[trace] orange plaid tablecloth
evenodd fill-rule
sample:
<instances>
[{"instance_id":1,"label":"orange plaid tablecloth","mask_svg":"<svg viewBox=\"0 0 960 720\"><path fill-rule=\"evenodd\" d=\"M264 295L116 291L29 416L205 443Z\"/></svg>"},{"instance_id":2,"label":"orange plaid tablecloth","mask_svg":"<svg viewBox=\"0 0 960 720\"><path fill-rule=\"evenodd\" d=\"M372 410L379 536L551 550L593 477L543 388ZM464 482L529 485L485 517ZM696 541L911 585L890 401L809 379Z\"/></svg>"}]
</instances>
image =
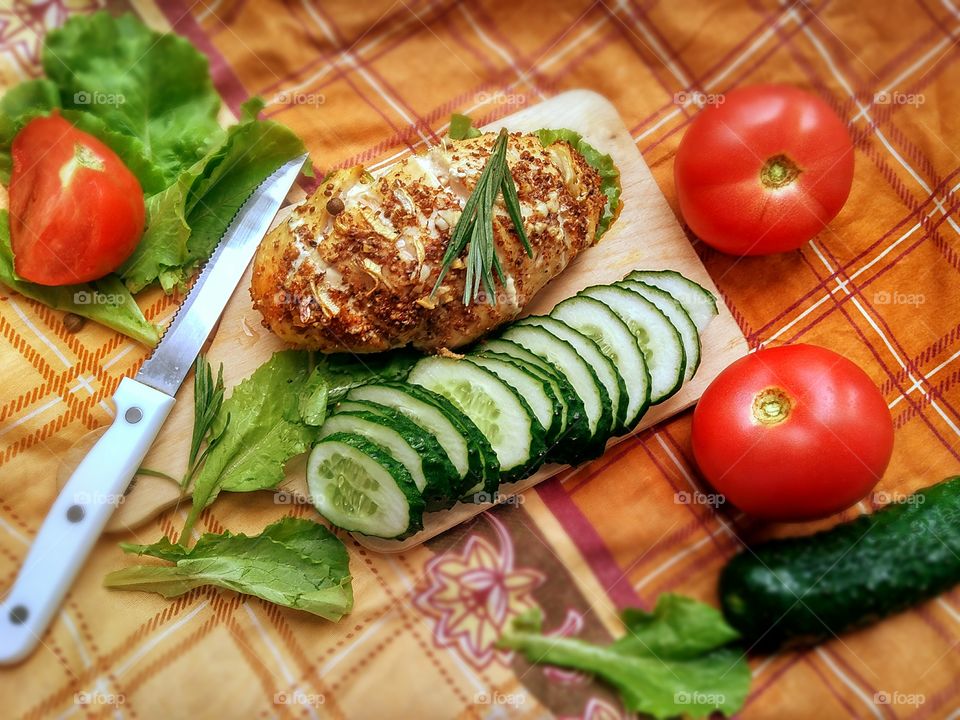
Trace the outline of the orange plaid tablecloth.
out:
<instances>
[{"instance_id":1,"label":"orange plaid tablecloth","mask_svg":"<svg viewBox=\"0 0 960 720\"><path fill-rule=\"evenodd\" d=\"M905 2L634 0L499 0L247 1L8 0L0 4L0 86L37 74L39 38L68 14L105 4L188 36L210 59L217 85L232 110L253 93L268 100L267 113L302 134L321 168L384 161L401 149L431 140L452 110L468 110L485 122L562 90L588 86L616 104L669 200L674 201L671 159L696 107L685 100L757 81L782 81L810 88L848 120L856 141L856 181L848 203L830 229L794 255L738 261L696 246L752 346L800 341L833 347L865 367L890 402L897 429L894 461L878 490L905 493L960 469L960 197L960 72L957 49L960 12L950 0L910 0ZM622 709L613 693L582 676L536 667L491 648L506 620L534 603L544 607L548 628L600 640L617 633L616 607L651 604L668 589L715 602L715 578L724 561L760 528L700 505L675 502L678 493L704 489L689 456L689 412L618 446L591 466L527 493L521 506L503 507L402 556L377 556L350 544L357 608L337 625L226 592L197 590L175 601L102 589L103 574L124 564L114 536L101 540L38 652L18 668L0 670L1 716L445 718L458 717L619 717ZM122 376L137 370L144 348L90 324L77 336L64 332L58 314L16 295L2 294L0 309L0 587L8 587L56 491L55 478L65 451L86 432L109 421L109 398ZM754 679L744 718L957 717L960 704L960 594L955 591L876 626L813 649L751 660ZM308 515L308 507L277 507L266 495L222 497L203 518L204 530L257 531L284 511ZM182 524L183 517L167 517L139 530L135 537L149 543ZM148 315L166 318L172 301L151 295Z\"/></svg>"}]
</instances>

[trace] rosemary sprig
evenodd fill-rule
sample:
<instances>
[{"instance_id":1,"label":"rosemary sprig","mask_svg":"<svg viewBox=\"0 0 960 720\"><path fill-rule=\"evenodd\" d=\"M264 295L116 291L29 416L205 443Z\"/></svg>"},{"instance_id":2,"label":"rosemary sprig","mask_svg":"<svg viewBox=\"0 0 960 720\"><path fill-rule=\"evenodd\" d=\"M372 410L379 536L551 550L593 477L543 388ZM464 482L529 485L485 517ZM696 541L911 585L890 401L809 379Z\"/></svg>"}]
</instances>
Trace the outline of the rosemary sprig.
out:
<instances>
[{"instance_id":1,"label":"rosemary sprig","mask_svg":"<svg viewBox=\"0 0 960 720\"><path fill-rule=\"evenodd\" d=\"M194 387L194 424L187 470L180 484L183 489L187 488L196 472L210 451L221 440L229 422L229 416L219 432L213 433L212 428L215 419L219 414L224 397L223 367L221 363L215 382L213 378L211 366L203 355L198 355L195 364Z\"/></svg>"},{"instance_id":2,"label":"rosemary sprig","mask_svg":"<svg viewBox=\"0 0 960 720\"><path fill-rule=\"evenodd\" d=\"M443 258L440 273L430 296L434 296L453 263L467 246L466 271L463 300L466 306L477 299L482 285L489 304L496 305L495 276L502 284L506 280L496 247L493 221L497 197L502 193L506 210L528 256L532 258L532 249L524 229L517 190L506 159L506 153L509 137L506 130L502 128L495 142L489 159L482 172L473 191L467 201L452 234Z\"/></svg>"}]
</instances>

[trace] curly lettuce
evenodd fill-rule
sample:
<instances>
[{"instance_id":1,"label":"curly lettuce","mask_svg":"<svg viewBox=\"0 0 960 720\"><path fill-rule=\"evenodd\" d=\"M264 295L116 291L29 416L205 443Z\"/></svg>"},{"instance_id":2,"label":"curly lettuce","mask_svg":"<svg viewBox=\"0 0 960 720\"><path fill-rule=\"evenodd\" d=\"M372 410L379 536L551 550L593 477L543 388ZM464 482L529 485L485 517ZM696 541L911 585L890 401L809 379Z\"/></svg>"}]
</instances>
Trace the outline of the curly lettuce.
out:
<instances>
[{"instance_id":1,"label":"curly lettuce","mask_svg":"<svg viewBox=\"0 0 960 720\"><path fill-rule=\"evenodd\" d=\"M652 613L639 609L626 609L621 616L627 633L607 646L602 646L575 638L543 635L540 611L535 609L515 619L499 639L498 647L520 651L530 662L548 664L592 673L617 689L628 711L660 718L681 716L706 717L717 711L730 717L742 707L749 689L751 675L744 651L733 643L740 637L718 610L690 598L670 593L660 596Z\"/></svg>"},{"instance_id":2,"label":"curly lettuce","mask_svg":"<svg viewBox=\"0 0 960 720\"><path fill-rule=\"evenodd\" d=\"M107 588L155 592L167 598L178 596L197 587L214 586L257 597L282 606L305 611L332 621L337 621L352 610L354 600L348 553L342 542L325 527L311 520L286 517L266 527L259 535L251 536L226 532L219 534L204 534L191 549L165 538L151 545L120 544L126 553L166 560L174 565L134 565L108 574L103 582Z\"/></svg>"}]
</instances>

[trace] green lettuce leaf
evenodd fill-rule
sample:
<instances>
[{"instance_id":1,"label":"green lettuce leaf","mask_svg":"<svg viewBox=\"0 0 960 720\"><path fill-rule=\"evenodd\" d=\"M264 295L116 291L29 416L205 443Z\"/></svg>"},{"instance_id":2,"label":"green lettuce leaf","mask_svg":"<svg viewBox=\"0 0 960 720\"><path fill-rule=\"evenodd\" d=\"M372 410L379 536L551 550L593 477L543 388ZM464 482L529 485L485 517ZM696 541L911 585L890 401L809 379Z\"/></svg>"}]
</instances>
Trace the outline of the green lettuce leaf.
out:
<instances>
[{"instance_id":1,"label":"green lettuce leaf","mask_svg":"<svg viewBox=\"0 0 960 720\"><path fill-rule=\"evenodd\" d=\"M221 143L224 133L217 120L221 102L211 80L207 59L187 40L175 34L153 31L129 13L117 18L104 11L74 15L62 26L46 34L42 53L42 64L47 77L58 86L61 106L98 117L111 131L137 139L165 181L163 187L172 183L181 172L201 159L210 149Z\"/></svg>"},{"instance_id":2,"label":"green lettuce leaf","mask_svg":"<svg viewBox=\"0 0 960 720\"><path fill-rule=\"evenodd\" d=\"M30 283L17 276L14 267L14 259L10 241L8 211L4 210L0 212L0 284L27 297L45 304L52 308L82 316L104 325L149 346L155 345L159 338L158 328L147 320L127 288L117 276L111 275L95 282L65 286L47 286Z\"/></svg>"},{"instance_id":3,"label":"green lettuce leaf","mask_svg":"<svg viewBox=\"0 0 960 720\"><path fill-rule=\"evenodd\" d=\"M194 476L192 507L180 539L187 537L203 509L213 502L221 491L242 492L273 488L285 478L284 467L289 459L307 450L317 438L329 405L339 402L352 388L373 382L405 379L418 355L410 350L384 353L362 359L345 355L322 355L316 358L306 351L287 350L276 353L249 377L239 383L224 402L211 426L211 435L220 437Z\"/></svg>"},{"instance_id":4,"label":"green lettuce leaf","mask_svg":"<svg viewBox=\"0 0 960 720\"><path fill-rule=\"evenodd\" d=\"M459 140L476 137L482 134L480 130L474 127L470 117L462 114L453 114L450 119L448 135L452 140Z\"/></svg>"},{"instance_id":5,"label":"green lettuce leaf","mask_svg":"<svg viewBox=\"0 0 960 720\"><path fill-rule=\"evenodd\" d=\"M275 122L256 120L256 114L264 106L261 98L254 98L243 105L243 120L229 129L227 140L219 152L220 158L208 163L205 174L192 186L187 208L188 221L192 230L188 246L192 262L207 258L233 218L255 189L284 163L307 152L302 140L286 127Z\"/></svg>"},{"instance_id":6,"label":"green lettuce leaf","mask_svg":"<svg viewBox=\"0 0 960 720\"><path fill-rule=\"evenodd\" d=\"M258 121L255 114L264 106L258 97L244 104L241 122L229 128L223 143L181 174L173 184L161 193L147 199L147 229L135 252L119 272L132 291L136 292L158 280L166 292L184 285L196 267L210 255L236 214L253 191L282 164L306 152L303 142L286 127L271 121Z\"/></svg>"},{"instance_id":7,"label":"green lettuce leaf","mask_svg":"<svg viewBox=\"0 0 960 720\"><path fill-rule=\"evenodd\" d=\"M222 435L194 476L192 507L180 539L187 537L200 514L217 496L221 490L242 492L275 487L284 477L284 465L290 458L305 451L317 436L318 428L303 422L300 413L300 394L311 374L312 364L310 354L302 351L288 350L276 353L250 376L238 384L224 402L212 426L212 436Z\"/></svg>"},{"instance_id":8,"label":"green lettuce leaf","mask_svg":"<svg viewBox=\"0 0 960 720\"><path fill-rule=\"evenodd\" d=\"M35 117L48 114L52 110L60 107L59 91L55 84L45 79L36 79L21 83L7 91L0 100L0 180L5 184L9 182L12 169L11 147L13 139L26 123Z\"/></svg>"},{"instance_id":9,"label":"green lettuce leaf","mask_svg":"<svg viewBox=\"0 0 960 720\"><path fill-rule=\"evenodd\" d=\"M166 538L152 545L120 544L125 552L173 562L172 566L150 565L131 566L108 574L104 581L105 587L156 592L169 599L198 587L215 586L258 597L269 602L305 611L335 622L353 609L353 596L348 554L342 542L324 526L310 520L287 517L267 527L257 537L228 533L203 535L192 549L172 543Z\"/></svg>"},{"instance_id":10,"label":"green lettuce leaf","mask_svg":"<svg viewBox=\"0 0 960 720\"><path fill-rule=\"evenodd\" d=\"M659 598L653 614L636 609L623 612L626 635L607 646L596 645L579 639L543 635L539 610L535 609L514 620L499 640L498 647L521 651L530 662L548 664L590 672L618 689L627 711L663 718L678 716L705 717L718 710L729 716L741 708L748 692L751 674L742 650L729 644L739 637L716 609L692 599L666 593Z\"/></svg>"},{"instance_id":11,"label":"green lettuce leaf","mask_svg":"<svg viewBox=\"0 0 960 720\"><path fill-rule=\"evenodd\" d=\"M167 294L185 282L190 261L188 246L191 230L185 210L188 195L193 184L203 171L205 162L200 161L180 175L174 183L161 192L146 198L146 227L143 236L133 253L118 271L132 292L138 292L157 280Z\"/></svg>"}]
</instances>

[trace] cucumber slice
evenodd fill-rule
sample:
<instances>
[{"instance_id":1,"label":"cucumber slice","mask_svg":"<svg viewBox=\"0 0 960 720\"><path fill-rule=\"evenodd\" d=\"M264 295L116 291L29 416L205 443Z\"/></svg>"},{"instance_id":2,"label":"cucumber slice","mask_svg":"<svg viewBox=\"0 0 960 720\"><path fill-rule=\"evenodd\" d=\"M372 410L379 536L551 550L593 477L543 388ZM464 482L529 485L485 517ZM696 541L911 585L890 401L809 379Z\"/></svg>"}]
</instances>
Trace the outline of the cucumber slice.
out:
<instances>
[{"instance_id":1,"label":"cucumber slice","mask_svg":"<svg viewBox=\"0 0 960 720\"><path fill-rule=\"evenodd\" d=\"M422 386L445 397L473 421L490 442L500 463L502 480L512 480L522 477L541 464L545 451L545 431L528 404L510 386L488 370L468 362L444 357L427 357L415 364L406 381Z\"/></svg>"},{"instance_id":2,"label":"cucumber slice","mask_svg":"<svg viewBox=\"0 0 960 720\"><path fill-rule=\"evenodd\" d=\"M569 405L567 401L567 393L572 393L572 389L564 387L558 375L552 371L548 371L537 365L527 364L507 354L487 350L482 352L471 354L467 358L486 358L508 362L532 375L548 386L550 393L557 404L559 409L558 424L550 430L557 440L565 434L568 426ZM520 350L527 352L518 346L515 346ZM551 441L548 435L548 443Z\"/></svg>"},{"instance_id":3,"label":"cucumber slice","mask_svg":"<svg viewBox=\"0 0 960 720\"><path fill-rule=\"evenodd\" d=\"M421 529L424 502L408 470L379 446L360 436L347 433L337 433L326 438L315 445L309 456L307 467L307 480L311 498L318 512L335 526L376 537L391 538L404 537Z\"/></svg>"},{"instance_id":4,"label":"cucumber slice","mask_svg":"<svg viewBox=\"0 0 960 720\"><path fill-rule=\"evenodd\" d=\"M609 395L594 370L576 351L571 344L541 327L529 325L513 325L502 334L503 338L515 342L554 365L563 373L583 403L591 436L588 447L583 448L584 453L600 455L609 436L613 423L613 417Z\"/></svg>"},{"instance_id":5,"label":"cucumber slice","mask_svg":"<svg viewBox=\"0 0 960 720\"><path fill-rule=\"evenodd\" d=\"M549 384L530 371L509 361L490 357L474 356L467 356L465 360L491 371L515 390L528 404L545 430L547 442L554 442L561 426L561 404L555 396Z\"/></svg>"},{"instance_id":6,"label":"cucumber slice","mask_svg":"<svg viewBox=\"0 0 960 720\"><path fill-rule=\"evenodd\" d=\"M594 298L604 303L620 317L637 338L646 360L651 379L651 405L662 402L677 392L681 386L684 378L686 362L685 352L678 331L662 312L650 301L638 294L624 288L611 285L599 285L586 288L579 295Z\"/></svg>"},{"instance_id":7,"label":"cucumber slice","mask_svg":"<svg viewBox=\"0 0 960 720\"><path fill-rule=\"evenodd\" d=\"M461 481L455 494L462 496L484 491L491 493L495 492L500 480L499 463L493 450L486 438L471 420L445 398L419 386L405 383L380 383L353 388L346 396L347 400L372 402L398 410L427 431L435 436L460 474Z\"/></svg>"},{"instance_id":8,"label":"cucumber slice","mask_svg":"<svg viewBox=\"0 0 960 720\"><path fill-rule=\"evenodd\" d=\"M521 326L531 325L541 327L562 340L568 342L581 357L591 366L610 398L612 417L611 434L618 434L624 427L627 403L627 394L624 380L610 358L604 354L596 342L565 323L551 316L529 316L515 323Z\"/></svg>"},{"instance_id":9,"label":"cucumber slice","mask_svg":"<svg viewBox=\"0 0 960 720\"><path fill-rule=\"evenodd\" d=\"M567 407L566 426L562 438L563 442L554 443L548 452L547 459L553 462L575 464L580 461L583 449L592 445L592 436L583 402L566 377L556 366L514 342L498 338L485 340L476 350L479 355L494 352L511 357L524 367L549 375L559 387L564 401Z\"/></svg>"},{"instance_id":10,"label":"cucumber slice","mask_svg":"<svg viewBox=\"0 0 960 720\"><path fill-rule=\"evenodd\" d=\"M451 506L456 501L460 487L460 475L443 446L433 434L416 423L401 412L385 405L355 401L351 400L339 403L334 418L342 414L353 415L372 413L382 419L382 424L400 434L406 442L421 457L420 469L426 481L423 491L423 498L428 511ZM410 473L417 480L417 473L411 468ZM375 442L380 442L376 437L370 437ZM394 459L401 460L395 454Z\"/></svg>"},{"instance_id":11,"label":"cucumber slice","mask_svg":"<svg viewBox=\"0 0 960 720\"><path fill-rule=\"evenodd\" d=\"M716 298L712 293L697 283L672 270L638 270L627 275L625 279L640 281L660 288L671 294L683 307L695 324L701 334L712 318L718 315L718 308Z\"/></svg>"},{"instance_id":12,"label":"cucumber slice","mask_svg":"<svg viewBox=\"0 0 960 720\"><path fill-rule=\"evenodd\" d=\"M645 359L637 338L619 316L601 301L588 297L576 296L559 303L550 314L595 341L604 354L612 360L624 381L627 398L624 422L625 429L632 430L644 415L650 403L650 378Z\"/></svg>"},{"instance_id":13,"label":"cucumber slice","mask_svg":"<svg viewBox=\"0 0 960 720\"><path fill-rule=\"evenodd\" d=\"M696 326L682 306L672 295L661 289L640 281L624 280L614 284L638 293L652 302L667 317L677 330L683 343L686 360L684 379L686 381L691 379L699 366L701 358L701 350L700 337Z\"/></svg>"},{"instance_id":14,"label":"cucumber slice","mask_svg":"<svg viewBox=\"0 0 960 720\"><path fill-rule=\"evenodd\" d=\"M402 463L411 474L429 509L442 507L456 499L460 476L441 445L434 436L396 410L388 407L350 401L339 404L335 414L328 418L320 430L320 438L336 432L349 432L364 436L391 452L392 457Z\"/></svg>"}]
</instances>

